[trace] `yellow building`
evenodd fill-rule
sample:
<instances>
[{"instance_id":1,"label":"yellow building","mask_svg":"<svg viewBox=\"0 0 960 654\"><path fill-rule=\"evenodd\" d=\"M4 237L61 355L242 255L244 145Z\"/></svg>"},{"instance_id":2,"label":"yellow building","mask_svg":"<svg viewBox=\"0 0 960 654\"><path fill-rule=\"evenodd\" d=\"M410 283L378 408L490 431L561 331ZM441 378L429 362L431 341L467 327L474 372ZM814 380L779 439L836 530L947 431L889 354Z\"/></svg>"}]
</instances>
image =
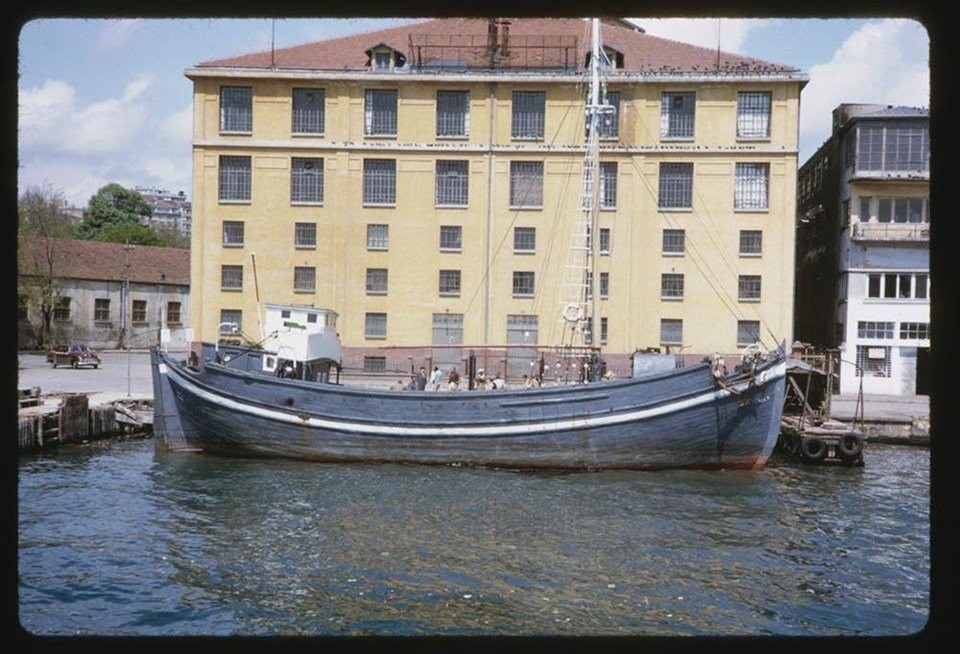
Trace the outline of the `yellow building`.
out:
<instances>
[{"instance_id":1,"label":"yellow building","mask_svg":"<svg viewBox=\"0 0 960 654\"><path fill-rule=\"evenodd\" d=\"M563 336L562 309L570 302L570 250L580 203L586 141L585 114L591 41L589 20L570 18L493 20L444 18L294 47L202 63L185 72L194 85L194 168L191 314L198 339L213 339L222 322L236 322L253 341L262 339L259 302L295 303L335 309L345 353L371 353L379 347L558 343ZM617 110L601 127L599 244L600 340L610 355L627 357L638 348L659 347L686 353L735 353L759 338L769 347L792 339L794 233L799 97L807 76L795 68L653 37L623 21L601 23L606 98Z\"/></svg>"}]
</instances>

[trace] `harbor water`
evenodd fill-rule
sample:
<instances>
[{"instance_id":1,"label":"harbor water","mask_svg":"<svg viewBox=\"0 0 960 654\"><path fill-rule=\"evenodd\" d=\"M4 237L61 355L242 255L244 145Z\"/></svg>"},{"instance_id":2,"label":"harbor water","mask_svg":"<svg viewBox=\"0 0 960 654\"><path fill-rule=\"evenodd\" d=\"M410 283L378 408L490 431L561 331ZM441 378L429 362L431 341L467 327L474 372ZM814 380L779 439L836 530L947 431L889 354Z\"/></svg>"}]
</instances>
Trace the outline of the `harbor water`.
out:
<instances>
[{"instance_id":1,"label":"harbor water","mask_svg":"<svg viewBox=\"0 0 960 654\"><path fill-rule=\"evenodd\" d=\"M923 631L930 614L930 453L927 448L870 444L862 467L808 466L776 457L763 470L558 473L391 465L334 465L298 462L234 460L191 454L156 454L153 441L135 439L61 448L18 458L18 619L25 633L41 636L904 636Z\"/></svg>"}]
</instances>

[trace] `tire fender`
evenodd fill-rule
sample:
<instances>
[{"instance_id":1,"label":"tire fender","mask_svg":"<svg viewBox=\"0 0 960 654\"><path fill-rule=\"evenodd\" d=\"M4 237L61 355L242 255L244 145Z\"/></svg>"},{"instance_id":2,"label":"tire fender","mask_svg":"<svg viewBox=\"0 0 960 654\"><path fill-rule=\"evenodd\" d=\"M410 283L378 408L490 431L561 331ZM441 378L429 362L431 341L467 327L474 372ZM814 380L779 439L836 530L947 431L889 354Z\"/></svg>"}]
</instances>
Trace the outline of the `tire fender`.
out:
<instances>
[{"instance_id":1,"label":"tire fender","mask_svg":"<svg viewBox=\"0 0 960 654\"><path fill-rule=\"evenodd\" d=\"M822 461L826 458L827 450L827 445L822 439L815 437L810 437L801 439L800 448L803 458L811 462L818 462Z\"/></svg>"},{"instance_id":2,"label":"tire fender","mask_svg":"<svg viewBox=\"0 0 960 654\"><path fill-rule=\"evenodd\" d=\"M859 434L849 433L841 437L838 442L836 448L838 454L844 461L854 460L860 456L863 450L863 439Z\"/></svg>"}]
</instances>

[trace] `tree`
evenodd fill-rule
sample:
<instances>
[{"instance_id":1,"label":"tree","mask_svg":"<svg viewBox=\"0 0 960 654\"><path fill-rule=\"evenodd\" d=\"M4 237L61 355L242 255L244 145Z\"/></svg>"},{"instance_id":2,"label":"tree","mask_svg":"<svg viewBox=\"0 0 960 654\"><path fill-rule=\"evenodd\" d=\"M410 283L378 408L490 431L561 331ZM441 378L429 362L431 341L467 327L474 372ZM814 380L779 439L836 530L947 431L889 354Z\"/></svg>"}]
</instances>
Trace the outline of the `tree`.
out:
<instances>
[{"instance_id":1,"label":"tree","mask_svg":"<svg viewBox=\"0 0 960 654\"><path fill-rule=\"evenodd\" d=\"M140 194L115 183L110 183L100 189L96 194L92 196L84 213L84 218L78 227L78 234L82 239L118 242L113 238L103 238L118 233L116 230L121 226L128 228L141 225L141 217L152 217L153 210ZM124 242L131 234L143 238L151 238L148 234L154 231L146 226L147 233L140 230L119 230L123 237L119 242ZM142 244L152 244L130 239L130 241Z\"/></svg>"},{"instance_id":2,"label":"tree","mask_svg":"<svg viewBox=\"0 0 960 654\"><path fill-rule=\"evenodd\" d=\"M55 191L48 185L41 186L29 186L21 193L18 199L18 238L38 236L49 237L71 238L75 236L76 228L72 219L65 211L67 202L62 191Z\"/></svg>"}]
</instances>

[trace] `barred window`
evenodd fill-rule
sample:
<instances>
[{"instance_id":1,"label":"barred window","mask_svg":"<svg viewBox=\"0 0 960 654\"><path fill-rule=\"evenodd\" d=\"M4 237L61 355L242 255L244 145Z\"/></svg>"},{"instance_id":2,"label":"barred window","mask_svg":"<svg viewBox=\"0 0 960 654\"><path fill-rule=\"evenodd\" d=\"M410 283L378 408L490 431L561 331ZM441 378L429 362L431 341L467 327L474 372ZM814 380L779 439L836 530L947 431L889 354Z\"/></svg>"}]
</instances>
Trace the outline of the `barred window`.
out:
<instances>
[{"instance_id":1,"label":"barred window","mask_svg":"<svg viewBox=\"0 0 960 654\"><path fill-rule=\"evenodd\" d=\"M681 229L664 229L662 235L662 250L664 254L683 254L685 251L685 230Z\"/></svg>"},{"instance_id":2,"label":"barred window","mask_svg":"<svg viewBox=\"0 0 960 654\"><path fill-rule=\"evenodd\" d=\"M739 253L742 255L760 255L762 252L762 230L741 230L739 236Z\"/></svg>"},{"instance_id":3,"label":"barred window","mask_svg":"<svg viewBox=\"0 0 960 654\"><path fill-rule=\"evenodd\" d=\"M222 226L222 245L225 247L239 247L244 245L244 221L223 221Z\"/></svg>"},{"instance_id":4,"label":"barred window","mask_svg":"<svg viewBox=\"0 0 960 654\"><path fill-rule=\"evenodd\" d=\"M387 335L387 313L365 313L365 338L385 339Z\"/></svg>"},{"instance_id":5,"label":"barred window","mask_svg":"<svg viewBox=\"0 0 960 654\"><path fill-rule=\"evenodd\" d=\"M523 345L533 345L537 344L539 339L538 330L538 315L515 314L517 315L507 315L506 334L506 343L512 345L518 344Z\"/></svg>"},{"instance_id":6,"label":"barred window","mask_svg":"<svg viewBox=\"0 0 960 654\"><path fill-rule=\"evenodd\" d=\"M59 322L71 321L71 298L67 297L60 297L55 300L53 315L53 320Z\"/></svg>"},{"instance_id":7,"label":"barred window","mask_svg":"<svg viewBox=\"0 0 960 654\"><path fill-rule=\"evenodd\" d=\"M110 322L110 299L97 298L99 299L95 299L94 312L94 322Z\"/></svg>"},{"instance_id":8,"label":"barred window","mask_svg":"<svg viewBox=\"0 0 960 654\"><path fill-rule=\"evenodd\" d=\"M678 319L660 319L660 343L666 345L682 345L683 332L682 325L682 320Z\"/></svg>"},{"instance_id":9,"label":"barred window","mask_svg":"<svg viewBox=\"0 0 960 654\"><path fill-rule=\"evenodd\" d=\"M661 299L682 299L684 294L684 274L666 273L661 275Z\"/></svg>"},{"instance_id":10,"label":"barred window","mask_svg":"<svg viewBox=\"0 0 960 654\"><path fill-rule=\"evenodd\" d=\"M133 323L143 324L147 323L147 302L144 300L133 300L132 305L131 319Z\"/></svg>"},{"instance_id":11,"label":"barred window","mask_svg":"<svg viewBox=\"0 0 960 654\"><path fill-rule=\"evenodd\" d=\"M510 172L510 206L514 208L527 207L537 208L542 207L543 199L543 162L512 161Z\"/></svg>"},{"instance_id":12,"label":"barred window","mask_svg":"<svg viewBox=\"0 0 960 654\"><path fill-rule=\"evenodd\" d=\"M386 373L386 357L382 356L364 356L363 363L363 371L366 373Z\"/></svg>"},{"instance_id":13,"label":"barred window","mask_svg":"<svg viewBox=\"0 0 960 654\"><path fill-rule=\"evenodd\" d=\"M759 321L743 320L738 320L737 325L737 346L745 346L753 344L760 340L760 325Z\"/></svg>"},{"instance_id":14,"label":"barred window","mask_svg":"<svg viewBox=\"0 0 960 654\"><path fill-rule=\"evenodd\" d=\"M857 326L857 330L858 338L887 339L894 339L894 322L888 322L864 321L858 321Z\"/></svg>"},{"instance_id":15,"label":"barred window","mask_svg":"<svg viewBox=\"0 0 960 654\"><path fill-rule=\"evenodd\" d=\"M292 131L295 134L322 134L325 129L325 89L293 88Z\"/></svg>"},{"instance_id":16,"label":"barred window","mask_svg":"<svg viewBox=\"0 0 960 654\"><path fill-rule=\"evenodd\" d=\"M663 209L688 209L692 208L693 163L661 163L659 169L659 197L658 208Z\"/></svg>"},{"instance_id":17,"label":"barred window","mask_svg":"<svg viewBox=\"0 0 960 654\"><path fill-rule=\"evenodd\" d=\"M545 129L545 92L539 91L514 91L512 95L511 137L515 138L534 139L543 139Z\"/></svg>"},{"instance_id":18,"label":"barred window","mask_svg":"<svg viewBox=\"0 0 960 654\"><path fill-rule=\"evenodd\" d=\"M737 163L735 167L735 187L734 208L741 210L766 210L768 206L769 163Z\"/></svg>"},{"instance_id":19,"label":"barred window","mask_svg":"<svg viewBox=\"0 0 960 654\"><path fill-rule=\"evenodd\" d=\"M761 276L757 275L739 275L738 280L738 299L741 301L759 301L761 298Z\"/></svg>"},{"instance_id":20,"label":"barred window","mask_svg":"<svg viewBox=\"0 0 960 654\"><path fill-rule=\"evenodd\" d=\"M384 268L367 268L366 273L366 293L369 295L385 295L388 291L388 269Z\"/></svg>"},{"instance_id":21,"label":"barred window","mask_svg":"<svg viewBox=\"0 0 960 654\"><path fill-rule=\"evenodd\" d=\"M363 204L384 205L394 204L396 199L396 161L391 159L365 159L363 177Z\"/></svg>"},{"instance_id":22,"label":"barred window","mask_svg":"<svg viewBox=\"0 0 960 654\"><path fill-rule=\"evenodd\" d=\"M599 249L601 254L609 254L610 250L610 228L600 228L599 232L600 234L600 238Z\"/></svg>"},{"instance_id":23,"label":"barred window","mask_svg":"<svg viewBox=\"0 0 960 654\"><path fill-rule=\"evenodd\" d=\"M514 227L514 252L519 253L530 253L535 251L536 243L536 228L532 227Z\"/></svg>"},{"instance_id":24,"label":"barred window","mask_svg":"<svg viewBox=\"0 0 960 654\"><path fill-rule=\"evenodd\" d=\"M240 265L221 265L221 290L242 290L243 286L243 267Z\"/></svg>"},{"instance_id":25,"label":"barred window","mask_svg":"<svg viewBox=\"0 0 960 654\"><path fill-rule=\"evenodd\" d=\"M461 270L439 270L439 295L459 295L461 287Z\"/></svg>"},{"instance_id":26,"label":"barred window","mask_svg":"<svg viewBox=\"0 0 960 654\"><path fill-rule=\"evenodd\" d=\"M297 266L294 269L294 292L299 293L314 293L316 290L316 271L315 267Z\"/></svg>"},{"instance_id":27,"label":"barred window","mask_svg":"<svg viewBox=\"0 0 960 654\"><path fill-rule=\"evenodd\" d=\"M600 162L600 206L604 209L615 209L617 204L617 162Z\"/></svg>"},{"instance_id":28,"label":"barred window","mask_svg":"<svg viewBox=\"0 0 960 654\"><path fill-rule=\"evenodd\" d=\"M468 202L468 161L450 160L437 160L436 165L435 194L435 204L439 206L466 206Z\"/></svg>"},{"instance_id":29,"label":"barred window","mask_svg":"<svg viewBox=\"0 0 960 654\"><path fill-rule=\"evenodd\" d=\"M890 377L891 369L891 348L888 346L868 346L858 345L856 348L856 366L857 364L856 377Z\"/></svg>"},{"instance_id":30,"label":"barred window","mask_svg":"<svg viewBox=\"0 0 960 654\"><path fill-rule=\"evenodd\" d=\"M315 248L317 244L317 228L316 223L295 222L295 248Z\"/></svg>"},{"instance_id":31,"label":"barred window","mask_svg":"<svg viewBox=\"0 0 960 654\"><path fill-rule=\"evenodd\" d=\"M293 157L291 163L291 203L322 203L324 187L324 162L322 158L305 158Z\"/></svg>"},{"instance_id":32,"label":"barred window","mask_svg":"<svg viewBox=\"0 0 960 654\"><path fill-rule=\"evenodd\" d=\"M663 92L661 96L661 138L679 138L688 139L694 137L695 92Z\"/></svg>"},{"instance_id":33,"label":"barred window","mask_svg":"<svg viewBox=\"0 0 960 654\"><path fill-rule=\"evenodd\" d=\"M396 90L368 89L365 93L365 115L364 132L365 136L395 136L397 132L397 110L398 94Z\"/></svg>"},{"instance_id":34,"label":"barred window","mask_svg":"<svg viewBox=\"0 0 960 654\"><path fill-rule=\"evenodd\" d=\"M462 226L441 225L440 228L440 249L443 251L460 251L462 248Z\"/></svg>"},{"instance_id":35,"label":"barred window","mask_svg":"<svg viewBox=\"0 0 960 654\"><path fill-rule=\"evenodd\" d=\"M771 92L738 92L737 105L737 120L736 137L741 138L770 138Z\"/></svg>"},{"instance_id":36,"label":"barred window","mask_svg":"<svg viewBox=\"0 0 960 654\"><path fill-rule=\"evenodd\" d=\"M389 226L385 224L367 224L367 250L387 250L389 243Z\"/></svg>"},{"instance_id":37,"label":"barred window","mask_svg":"<svg viewBox=\"0 0 960 654\"><path fill-rule=\"evenodd\" d=\"M167 324L182 324L182 306L180 302L167 302Z\"/></svg>"},{"instance_id":38,"label":"barred window","mask_svg":"<svg viewBox=\"0 0 960 654\"><path fill-rule=\"evenodd\" d=\"M460 137L467 136L469 132L469 91L437 91L436 136L441 137Z\"/></svg>"},{"instance_id":39,"label":"barred window","mask_svg":"<svg viewBox=\"0 0 960 654\"><path fill-rule=\"evenodd\" d=\"M445 313L434 313L432 317L432 345L445 345L462 344L463 340L463 314ZM455 365L459 360L459 356L452 361Z\"/></svg>"},{"instance_id":40,"label":"barred window","mask_svg":"<svg viewBox=\"0 0 960 654\"><path fill-rule=\"evenodd\" d=\"M929 331L929 323L925 322L901 322L899 337L902 340L925 340L930 338Z\"/></svg>"},{"instance_id":41,"label":"barred window","mask_svg":"<svg viewBox=\"0 0 960 654\"><path fill-rule=\"evenodd\" d=\"M531 271L513 271L513 296L518 297L532 297L534 294L534 289L535 273Z\"/></svg>"},{"instance_id":42,"label":"barred window","mask_svg":"<svg viewBox=\"0 0 960 654\"><path fill-rule=\"evenodd\" d=\"M222 86L220 90L220 132L235 132L248 133L252 131L252 103L253 91L252 87L244 87Z\"/></svg>"},{"instance_id":43,"label":"barred window","mask_svg":"<svg viewBox=\"0 0 960 654\"><path fill-rule=\"evenodd\" d=\"M220 323L223 324L235 325L238 331L242 331L242 311L233 309L221 309L220 314Z\"/></svg>"},{"instance_id":44,"label":"barred window","mask_svg":"<svg viewBox=\"0 0 960 654\"><path fill-rule=\"evenodd\" d=\"M227 156L219 156L219 201L249 201L251 196L251 156Z\"/></svg>"}]
</instances>

